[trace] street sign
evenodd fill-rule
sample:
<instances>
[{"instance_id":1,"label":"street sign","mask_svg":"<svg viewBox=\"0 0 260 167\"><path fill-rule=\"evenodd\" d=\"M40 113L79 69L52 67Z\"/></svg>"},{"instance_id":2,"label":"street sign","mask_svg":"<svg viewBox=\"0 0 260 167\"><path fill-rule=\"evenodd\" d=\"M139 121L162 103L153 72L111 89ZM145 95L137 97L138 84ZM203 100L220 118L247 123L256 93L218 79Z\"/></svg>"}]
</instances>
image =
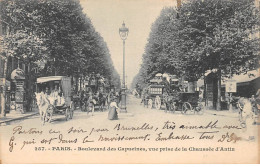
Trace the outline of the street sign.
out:
<instances>
[{"instance_id":1,"label":"street sign","mask_svg":"<svg viewBox=\"0 0 260 167\"><path fill-rule=\"evenodd\" d=\"M231 93L233 93L237 91L237 84L235 80L227 80L226 83L226 92Z\"/></svg>"}]
</instances>

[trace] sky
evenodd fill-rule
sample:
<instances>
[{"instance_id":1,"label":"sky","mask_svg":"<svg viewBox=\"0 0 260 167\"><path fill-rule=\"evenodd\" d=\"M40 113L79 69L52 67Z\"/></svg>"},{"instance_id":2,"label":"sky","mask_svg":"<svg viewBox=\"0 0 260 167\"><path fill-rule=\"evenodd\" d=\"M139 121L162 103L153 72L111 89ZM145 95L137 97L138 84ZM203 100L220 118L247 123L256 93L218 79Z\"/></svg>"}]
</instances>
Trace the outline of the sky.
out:
<instances>
[{"instance_id":1,"label":"sky","mask_svg":"<svg viewBox=\"0 0 260 167\"><path fill-rule=\"evenodd\" d=\"M171 6L175 7L177 2L174 0L79 0L83 8L83 12L90 18L96 30L104 39L107 44L115 68L120 75L121 79L123 75L123 43L119 35L119 29L124 21L127 28L129 28L129 32L128 37L125 44L125 63L126 77L126 84L130 87L131 82L134 77L138 72L142 63L142 56L144 52L146 43L149 36L150 30L152 24L156 19L159 16L160 12L164 7Z\"/></svg>"}]
</instances>

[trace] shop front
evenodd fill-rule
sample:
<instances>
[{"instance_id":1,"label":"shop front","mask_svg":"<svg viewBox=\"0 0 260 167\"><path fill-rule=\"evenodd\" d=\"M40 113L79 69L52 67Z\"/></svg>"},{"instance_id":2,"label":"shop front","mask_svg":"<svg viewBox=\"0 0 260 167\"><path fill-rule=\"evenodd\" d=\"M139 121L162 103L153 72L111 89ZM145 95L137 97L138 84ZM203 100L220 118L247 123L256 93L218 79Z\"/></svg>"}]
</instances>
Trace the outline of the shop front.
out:
<instances>
[{"instance_id":1,"label":"shop front","mask_svg":"<svg viewBox=\"0 0 260 167\"><path fill-rule=\"evenodd\" d=\"M221 109L224 110L229 110L229 108L230 98L239 97L246 97L251 99L252 95L256 95L257 90L260 89L260 79L259 74L257 70L251 70L253 71L249 71L245 74L235 75L231 78L233 79L224 78L222 79L221 90ZM216 109L218 94L217 82L217 78L215 73L210 73L205 75L205 80L201 78L198 82L198 87L204 89L203 98L205 102L206 107L209 109ZM233 107L235 107L235 104L233 104Z\"/></svg>"}]
</instances>

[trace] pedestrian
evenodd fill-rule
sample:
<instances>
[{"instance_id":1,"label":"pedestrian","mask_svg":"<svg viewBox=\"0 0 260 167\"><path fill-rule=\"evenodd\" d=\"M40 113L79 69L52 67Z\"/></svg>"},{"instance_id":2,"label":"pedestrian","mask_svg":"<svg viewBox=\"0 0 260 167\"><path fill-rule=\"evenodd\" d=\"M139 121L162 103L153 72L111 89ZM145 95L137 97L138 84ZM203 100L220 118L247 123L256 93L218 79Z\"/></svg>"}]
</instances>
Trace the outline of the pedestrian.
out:
<instances>
[{"instance_id":1,"label":"pedestrian","mask_svg":"<svg viewBox=\"0 0 260 167\"><path fill-rule=\"evenodd\" d=\"M81 111L85 111L86 107L86 102L85 104L86 100L86 95L84 91L85 90L81 91L80 92L80 105Z\"/></svg>"},{"instance_id":2,"label":"pedestrian","mask_svg":"<svg viewBox=\"0 0 260 167\"><path fill-rule=\"evenodd\" d=\"M94 115L94 111L96 103L96 101L93 96L92 92L90 92L87 103L87 114L90 112L92 112L92 117Z\"/></svg>"},{"instance_id":3,"label":"pedestrian","mask_svg":"<svg viewBox=\"0 0 260 167\"><path fill-rule=\"evenodd\" d=\"M116 102L118 106L120 102L120 95L119 91L116 91L115 94L116 98Z\"/></svg>"},{"instance_id":4,"label":"pedestrian","mask_svg":"<svg viewBox=\"0 0 260 167\"><path fill-rule=\"evenodd\" d=\"M259 88L256 94L255 102L257 113L258 114L259 114L260 108L260 90Z\"/></svg>"},{"instance_id":5,"label":"pedestrian","mask_svg":"<svg viewBox=\"0 0 260 167\"><path fill-rule=\"evenodd\" d=\"M109 106L108 119L111 120L117 120L118 119L118 115L117 110L119 110L119 107L117 105L117 101L116 96L112 96L114 97L111 97L111 101Z\"/></svg>"},{"instance_id":6,"label":"pedestrian","mask_svg":"<svg viewBox=\"0 0 260 167\"><path fill-rule=\"evenodd\" d=\"M141 96L141 99L140 106L143 102L145 107L145 102L146 92L146 88L143 88Z\"/></svg>"},{"instance_id":7,"label":"pedestrian","mask_svg":"<svg viewBox=\"0 0 260 167\"><path fill-rule=\"evenodd\" d=\"M114 88L111 88L111 90L108 95L108 104L110 104L112 99L115 95L115 91Z\"/></svg>"},{"instance_id":8,"label":"pedestrian","mask_svg":"<svg viewBox=\"0 0 260 167\"><path fill-rule=\"evenodd\" d=\"M256 99L254 95L252 95L250 99L250 101L252 105L252 110L254 114L257 114L257 110Z\"/></svg>"},{"instance_id":9,"label":"pedestrian","mask_svg":"<svg viewBox=\"0 0 260 167\"><path fill-rule=\"evenodd\" d=\"M244 135L244 139L249 140L254 140L255 138L255 133L253 123L254 125L254 115L252 109L252 105L249 99L243 97L239 99L238 104L239 108L242 110L241 115L241 124L243 128Z\"/></svg>"},{"instance_id":10,"label":"pedestrian","mask_svg":"<svg viewBox=\"0 0 260 167\"><path fill-rule=\"evenodd\" d=\"M103 112L104 111L104 107L106 104L105 105L106 101L105 94L104 96L102 92L100 89L98 96L98 98L99 110Z\"/></svg>"}]
</instances>

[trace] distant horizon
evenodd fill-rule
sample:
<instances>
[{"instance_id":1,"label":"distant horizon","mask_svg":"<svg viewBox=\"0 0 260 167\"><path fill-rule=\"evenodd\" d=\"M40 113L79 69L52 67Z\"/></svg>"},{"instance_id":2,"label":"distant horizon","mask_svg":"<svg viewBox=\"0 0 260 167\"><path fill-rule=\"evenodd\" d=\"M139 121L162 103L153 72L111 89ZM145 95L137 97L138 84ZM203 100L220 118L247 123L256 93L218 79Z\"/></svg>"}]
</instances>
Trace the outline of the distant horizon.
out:
<instances>
[{"instance_id":1,"label":"distant horizon","mask_svg":"<svg viewBox=\"0 0 260 167\"><path fill-rule=\"evenodd\" d=\"M114 67L119 74L122 81L123 62L123 45L119 35L118 31L124 20L126 27L130 28L128 37L126 41L125 52L126 67L125 67L127 79L126 80L127 87L130 88L132 83L133 79L138 72L140 68L142 62L142 58L150 31L151 26L158 17L161 11L165 7L176 7L177 3L177 0L131 0L133 1L125 0L80 0L84 13L90 18L93 25L96 31L102 36L108 47Z\"/></svg>"}]
</instances>

